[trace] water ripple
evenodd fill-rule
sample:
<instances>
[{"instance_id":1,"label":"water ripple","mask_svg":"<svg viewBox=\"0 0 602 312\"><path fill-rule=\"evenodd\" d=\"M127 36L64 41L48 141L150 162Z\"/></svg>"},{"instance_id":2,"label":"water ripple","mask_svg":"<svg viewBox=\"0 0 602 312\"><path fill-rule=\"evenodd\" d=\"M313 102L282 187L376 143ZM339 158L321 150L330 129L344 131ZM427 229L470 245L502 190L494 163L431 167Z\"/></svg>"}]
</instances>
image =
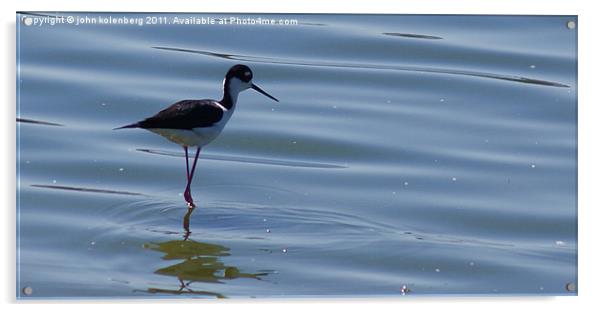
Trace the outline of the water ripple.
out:
<instances>
[{"instance_id":1,"label":"water ripple","mask_svg":"<svg viewBox=\"0 0 602 312\"><path fill-rule=\"evenodd\" d=\"M218 155L204 154L199 158L207 159L225 161L246 163L281 166L310 168L333 169L342 169L347 167L338 165L321 163L296 161L271 159L226 155ZM151 154L178 157L184 157L183 153L169 151L149 149L135 149L138 151Z\"/></svg>"},{"instance_id":2,"label":"water ripple","mask_svg":"<svg viewBox=\"0 0 602 312\"><path fill-rule=\"evenodd\" d=\"M62 124L54 123L52 122L42 121L30 119L20 118L16 118L16 122L24 123L28 123L40 125L57 126L65 126Z\"/></svg>"},{"instance_id":3,"label":"water ripple","mask_svg":"<svg viewBox=\"0 0 602 312\"><path fill-rule=\"evenodd\" d=\"M122 191L102 189L88 188L56 185L31 184L32 187L52 189L72 191L83 192L102 193L106 194L129 195L137 196L139 195L144 195L140 193Z\"/></svg>"},{"instance_id":4,"label":"water ripple","mask_svg":"<svg viewBox=\"0 0 602 312\"><path fill-rule=\"evenodd\" d=\"M169 47L153 46L154 49L198 54L232 60L249 62L288 65L341 68L364 69L393 70L441 74L468 76L509 81L521 83L545 86L569 88L570 86L565 84L544 80L525 77L482 72L457 70L453 69L404 66L381 65L375 64L333 63L278 58L255 56L231 54L191 49L177 48Z\"/></svg>"},{"instance_id":5,"label":"water ripple","mask_svg":"<svg viewBox=\"0 0 602 312\"><path fill-rule=\"evenodd\" d=\"M443 39L442 37L428 35L414 34L404 33L388 32L384 32L383 35L399 37L413 38L416 39L432 39L436 40Z\"/></svg>"}]
</instances>

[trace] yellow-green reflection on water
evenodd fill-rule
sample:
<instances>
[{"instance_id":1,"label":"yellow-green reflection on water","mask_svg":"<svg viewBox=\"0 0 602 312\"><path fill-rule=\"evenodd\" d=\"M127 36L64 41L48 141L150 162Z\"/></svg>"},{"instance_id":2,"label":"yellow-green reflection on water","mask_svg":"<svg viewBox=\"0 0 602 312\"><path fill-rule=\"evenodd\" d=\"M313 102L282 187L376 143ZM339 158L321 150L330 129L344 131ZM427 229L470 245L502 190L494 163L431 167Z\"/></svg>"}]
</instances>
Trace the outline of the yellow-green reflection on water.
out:
<instances>
[{"instance_id":1,"label":"yellow-green reflection on water","mask_svg":"<svg viewBox=\"0 0 602 312\"><path fill-rule=\"evenodd\" d=\"M226 265L222 259L230 255L229 248L217 244L200 242L189 239L191 233L189 225L190 223L190 216L195 208L188 210L183 219L183 225L185 232L183 240L174 240L158 243L148 243L144 244L144 248L164 253L163 259L168 261L182 259L182 262L159 269L154 272L156 274L176 277L179 282L178 289L171 289L149 288L147 292L154 293L177 294L190 294L214 296L218 298L225 298L225 296L219 293L201 290L195 290L190 285L195 282L208 283L222 283L223 280L230 280L240 278L245 278L260 279L259 277L268 273L245 273L240 271L237 267Z\"/></svg>"}]
</instances>

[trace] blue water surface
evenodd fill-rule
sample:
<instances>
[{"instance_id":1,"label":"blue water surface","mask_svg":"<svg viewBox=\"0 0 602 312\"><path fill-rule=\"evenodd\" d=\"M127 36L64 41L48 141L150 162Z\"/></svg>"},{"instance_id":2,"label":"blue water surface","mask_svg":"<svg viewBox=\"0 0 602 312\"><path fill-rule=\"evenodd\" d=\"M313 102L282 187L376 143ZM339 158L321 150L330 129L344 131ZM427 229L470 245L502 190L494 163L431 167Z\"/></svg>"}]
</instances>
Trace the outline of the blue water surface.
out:
<instances>
[{"instance_id":1,"label":"blue water surface","mask_svg":"<svg viewBox=\"0 0 602 312\"><path fill-rule=\"evenodd\" d=\"M575 16L329 15L56 13L17 13L18 229L17 290L21 298L140 297L262 298L410 296L452 294L480 294L575 295L577 279L577 30L568 26ZM190 212L182 197L186 179L183 149L145 130L111 130L149 116L180 99L221 98L222 79L229 66L243 62L254 70L254 82L280 100L279 104L251 90L240 94L235 114L219 138L203 150L191 190L198 207ZM193 24L199 20L232 17L286 21L290 25L227 24ZM144 25L99 23L107 18L142 20ZM174 25L175 17L193 23Z\"/></svg>"}]
</instances>

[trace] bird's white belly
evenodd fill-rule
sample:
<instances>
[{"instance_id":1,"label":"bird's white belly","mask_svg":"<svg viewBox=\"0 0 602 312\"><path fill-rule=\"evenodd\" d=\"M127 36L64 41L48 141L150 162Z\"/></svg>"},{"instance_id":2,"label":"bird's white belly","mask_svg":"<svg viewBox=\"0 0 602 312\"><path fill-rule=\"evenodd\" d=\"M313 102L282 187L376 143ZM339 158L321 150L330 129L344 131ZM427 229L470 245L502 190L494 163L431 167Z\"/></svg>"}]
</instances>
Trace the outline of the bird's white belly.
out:
<instances>
[{"instance_id":1,"label":"bird's white belly","mask_svg":"<svg viewBox=\"0 0 602 312\"><path fill-rule=\"evenodd\" d=\"M197 146L201 147L206 145L213 141L221 132L232 115L232 111L227 111L219 122L210 127L194 128L190 130L184 129L151 128L148 130L162 136L172 142L185 146Z\"/></svg>"},{"instance_id":2,"label":"bird's white belly","mask_svg":"<svg viewBox=\"0 0 602 312\"><path fill-rule=\"evenodd\" d=\"M187 146L203 146L210 143L212 141L220 134L223 128L224 127L215 126L213 127L199 128L195 128L191 130L181 129L171 129L157 128L147 129L153 132L160 135L169 140L180 145Z\"/></svg>"}]
</instances>

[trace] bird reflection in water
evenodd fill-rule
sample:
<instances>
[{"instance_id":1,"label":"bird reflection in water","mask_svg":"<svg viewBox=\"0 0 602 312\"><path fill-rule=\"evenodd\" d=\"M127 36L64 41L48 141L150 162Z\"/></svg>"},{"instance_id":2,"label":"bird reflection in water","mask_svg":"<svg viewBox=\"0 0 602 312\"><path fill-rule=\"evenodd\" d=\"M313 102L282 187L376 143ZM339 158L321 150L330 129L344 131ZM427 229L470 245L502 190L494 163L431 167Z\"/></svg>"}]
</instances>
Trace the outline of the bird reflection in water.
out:
<instances>
[{"instance_id":1,"label":"bird reflection in water","mask_svg":"<svg viewBox=\"0 0 602 312\"><path fill-rule=\"evenodd\" d=\"M190 285L196 282L205 283L221 283L225 280L230 280L240 278L250 278L259 280L261 276L267 275L267 273L244 273L234 266L228 266L222 262L223 257L229 256L229 248L215 244L199 242L190 239L190 217L195 208L189 208L183 219L183 225L184 231L183 240L173 240L160 243L148 243L144 245L145 248L161 252L165 254L162 259L170 261L175 260L183 260L182 262L156 270L155 274L170 276L175 276L179 282L179 288L175 289L148 288L148 292L152 293L167 294L187 294L209 296L219 298L225 298L225 296L219 293L207 291L194 290Z\"/></svg>"}]
</instances>

